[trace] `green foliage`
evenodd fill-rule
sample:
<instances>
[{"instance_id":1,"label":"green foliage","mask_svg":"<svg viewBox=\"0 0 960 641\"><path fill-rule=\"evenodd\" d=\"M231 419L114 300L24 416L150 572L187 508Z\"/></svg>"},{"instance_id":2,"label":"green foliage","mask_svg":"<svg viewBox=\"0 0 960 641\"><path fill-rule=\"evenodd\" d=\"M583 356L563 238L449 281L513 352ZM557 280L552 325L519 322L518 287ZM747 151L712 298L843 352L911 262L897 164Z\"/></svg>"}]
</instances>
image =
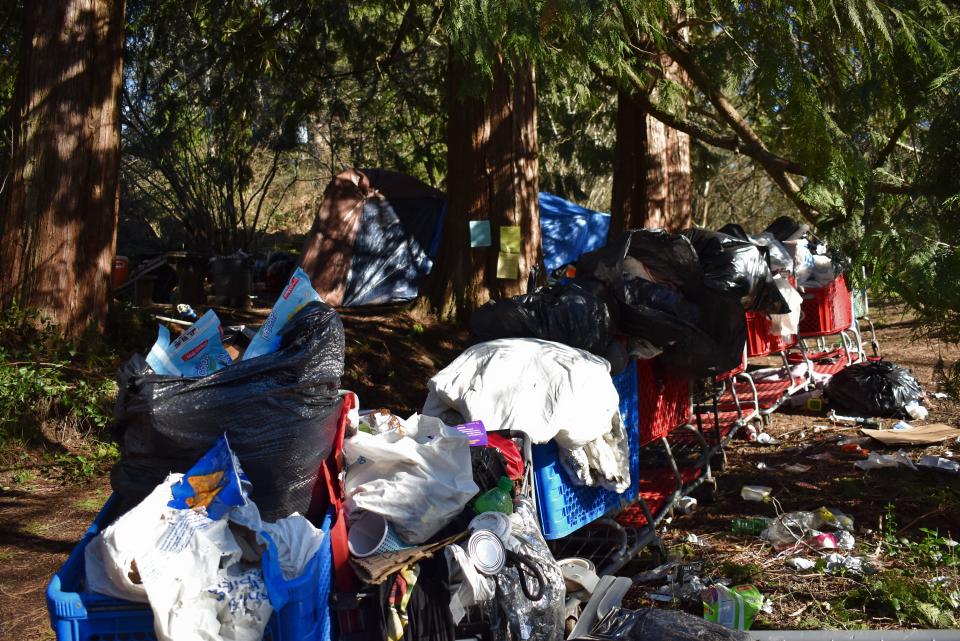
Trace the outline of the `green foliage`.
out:
<instances>
[{"instance_id":1,"label":"green foliage","mask_svg":"<svg viewBox=\"0 0 960 641\"><path fill-rule=\"evenodd\" d=\"M69 430L69 435L101 434L111 419L113 398L116 392L115 384L97 371L109 357L89 350L83 350L63 339L56 327L35 312L14 308L5 311L0 324L0 437L5 443L9 440L48 440ZM51 430L43 431L43 423L51 423Z\"/></svg>"},{"instance_id":2,"label":"green foliage","mask_svg":"<svg viewBox=\"0 0 960 641\"><path fill-rule=\"evenodd\" d=\"M953 613L958 605L955 595L946 590L943 586L910 577L898 572L885 572L873 577L866 578L861 587L851 590L839 599L839 605L849 611L859 611L875 617L886 617L894 619L901 625L910 624L938 628L951 628L956 626L956 619Z\"/></svg>"},{"instance_id":3,"label":"green foliage","mask_svg":"<svg viewBox=\"0 0 960 641\"><path fill-rule=\"evenodd\" d=\"M886 555L899 560L908 568L930 568L939 569L960 568L960 555L957 542L945 536L941 536L938 530L932 530L928 528L918 528L923 537L916 541L911 541L907 537L899 536L894 505L887 504L882 528L880 533Z\"/></svg>"}]
</instances>

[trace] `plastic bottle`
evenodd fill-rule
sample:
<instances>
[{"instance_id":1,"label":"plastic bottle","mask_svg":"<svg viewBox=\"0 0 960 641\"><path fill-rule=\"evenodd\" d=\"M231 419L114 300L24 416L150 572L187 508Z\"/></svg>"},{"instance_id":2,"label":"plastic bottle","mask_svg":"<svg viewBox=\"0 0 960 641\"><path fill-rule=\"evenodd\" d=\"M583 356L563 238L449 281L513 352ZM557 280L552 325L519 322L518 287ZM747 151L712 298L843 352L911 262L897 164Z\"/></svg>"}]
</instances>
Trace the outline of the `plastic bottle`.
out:
<instances>
[{"instance_id":1,"label":"plastic bottle","mask_svg":"<svg viewBox=\"0 0 960 641\"><path fill-rule=\"evenodd\" d=\"M476 500L474 504L474 509L477 514L481 514L485 512L500 512L509 515L513 513L513 502L512 497L513 483L507 476L501 476L496 487L489 490L481 494Z\"/></svg>"},{"instance_id":2,"label":"plastic bottle","mask_svg":"<svg viewBox=\"0 0 960 641\"><path fill-rule=\"evenodd\" d=\"M772 520L764 517L754 517L750 518L736 518L731 521L731 531L735 534L759 535L762 531L768 527Z\"/></svg>"}]
</instances>

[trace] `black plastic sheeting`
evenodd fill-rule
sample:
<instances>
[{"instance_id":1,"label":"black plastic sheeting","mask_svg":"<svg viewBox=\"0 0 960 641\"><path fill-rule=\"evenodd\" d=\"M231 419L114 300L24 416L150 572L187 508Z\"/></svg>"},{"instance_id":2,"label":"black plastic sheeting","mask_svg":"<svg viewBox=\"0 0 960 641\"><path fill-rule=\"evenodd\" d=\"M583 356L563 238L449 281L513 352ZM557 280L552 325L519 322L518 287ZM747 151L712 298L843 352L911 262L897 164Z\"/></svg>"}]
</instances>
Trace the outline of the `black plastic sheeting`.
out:
<instances>
[{"instance_id":1,"label":"black plastic sheeting","mask_svg":"<svg viewBox=\"0 0 960 641\"><path fill-rule=\"evenodd\" d=\"M613 239L603 248L583 255L577 262L577 275L594 278L609 285L623 279L624 260L630 257L640 261L658 282L670 284L677 287L695 286L702 279L702 273L695 249L687 238L660 230L641 229L628 231Z\"/></svg>"},{"instance_id":2,"label":"black plastic sheeting","mask_svg":"<svg viewBox=\"0 0 960 641\"><path fill-rule=\"evenodd\" d=\"M596 281L577 280L572 282L543 288L533 293L500 300L490 301L474 312L471 318L471 332L476 342L511 337L529 337L558 342L604 356L616 331L617 302L609 296L602 284Z\"/></svg>"},{"instance_id":3,"label":"black plastic sheeting","mask_svg":"<svg viewBox=\"0 0 960 641\"><path fill-rule=\"evenodd\" d=\"M575 640L660 641L747 641L751 638L746 632L730 629L685 612L656 608L630 610L614 607L594 625L588 636L577 636Z\"/></svg>"},{"instance_id":4,"label":"black plastic sheeting","mask_svg":"<svg viewBox=\"0 0 960 641\"><path fill-rule=\"evenodd\" d=\"M417 296L421 281L430 272L445 202L439 198L426 197L422 198L371 198L364 203L354 245L347 285L342 305L346 307L383 304L409 300Z\"/></svg>"},{"instance_id":5,"label":"black plastic sheeting","mask_svg":"<svg viewBox=\"0 0 960 641\"><path fill-rule=\"evenodd\" d=\"M844 412L863 417L882 417L905 416L904 406L918 400L922 393L922 388L909 370L885 361L854 364L833 376L824 387L824 394L831 403Z\"/></svg>"},{"instance_id":6,"label":"black plastic sheeting","mask_svg":"<svg viewBox=\"0 0 960 641\"><path fill-rule=\"evenodd\" d=\"M120 447L121 458L110 474L112 485L127 510L143 499L172 472L186 472L224 432L253 486L252 497L265 520L272 521L296 512L313 515L319 507L311 504L321 462L330 454L342 405L338 392L344 365L344 333L340 318L332 308L319 302L306 305L281 331L281 347L278 352L235 363L201 379L155 375L139 354L123 364L118 376L119 389L113 435Z\"/></svg>"},{"instance_id":7,"label":"black plastic sheeting","mask_svg":"<svg viewBox=\"0 0 960 641\"><path fill-rule=\"evenodd\" d=\"M733 294L712 290L703 285L704 276L696 251L687 237L658 230L627 231L605 247L583 256L577 264L577 276L597 278L606 284L619 303L619 329L624 333L647 341L663 350L662 360L671 370L693 377L715 375L733 368L741 362L746 335L745 316L739 297ZM627 258L638 260L657 283L631 275L624 265Z\"/></svg>"},{"instance_id":8,"label":"black plastic sheeting","mask_svg":"<svg viewBox=\"0 0 960 641\"><path fill-rule=\"evenodd\" d=\"M781 314L789 312L788 304L774 283L768 263L760 249L751 240L737 238L723 233L691 228L681 233L692 242L703 271L703 282L709 288L741 298L745 309L771 314Z\"/></svg>"}]
</instances>

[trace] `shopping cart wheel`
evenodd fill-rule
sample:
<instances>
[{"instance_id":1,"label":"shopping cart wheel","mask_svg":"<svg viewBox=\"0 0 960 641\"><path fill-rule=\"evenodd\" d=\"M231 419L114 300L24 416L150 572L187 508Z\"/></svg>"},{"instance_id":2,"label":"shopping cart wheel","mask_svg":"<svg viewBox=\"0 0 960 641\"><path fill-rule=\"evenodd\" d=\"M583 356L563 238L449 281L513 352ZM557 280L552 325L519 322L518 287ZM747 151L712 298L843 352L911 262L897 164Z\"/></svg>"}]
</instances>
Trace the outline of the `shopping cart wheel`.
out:
<instances>
[{"instance_id":1,"label":"shopping cart wheel","mask_svg":"<svg viewBox=\"0 0 960 641\"><path fill-rule=\"evenodd\" d=\"M770 425L772 421L772 417L771 414L761 414L761 425L765 427Z\"/></svg>"},{"instance_id":2,"label":"shopping cart wheel","mask_svg":"<svg viewBox=\"0 0 960 641\"><path fill-rule=\"evenodd\" d=\"M713 472L721 472L725 468L727 461L727 457L725 449L721 448L713 454L710 460L710 467Z\"/></svg>"}]
</instances>

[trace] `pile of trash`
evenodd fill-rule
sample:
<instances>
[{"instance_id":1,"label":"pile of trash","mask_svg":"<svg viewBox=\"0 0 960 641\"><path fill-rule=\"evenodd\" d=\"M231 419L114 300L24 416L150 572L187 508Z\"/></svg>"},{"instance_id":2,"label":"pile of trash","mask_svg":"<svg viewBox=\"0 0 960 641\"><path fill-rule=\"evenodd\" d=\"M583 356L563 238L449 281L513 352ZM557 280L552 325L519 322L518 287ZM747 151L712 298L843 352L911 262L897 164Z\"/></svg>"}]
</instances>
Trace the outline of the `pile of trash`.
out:
<instances>
[{"instance_id":1,"label":"pile of trash","mask_svg":"<svg viewBox=\"0 0 960 641\"><path fill-rule=\"evenodd\" d=\"M682 375L693 377L715 375L735 367L740 361L746 334L744 310L770 315L776 331L788 335L796 332L802 299L790 281L794 263L788 247L768 232L752 238L737 227L715 232L691 228L678 234L649 229L631 230L610 241L604 248L582 255L575 265L560 269L561 279L535 292L505 300L492 301L475 312L471 320L471 332L476 341L523 337L559 342L607 358L615 374L627 363L627 354L646 359L662 354L663 362ZM620 337L628 337L625 350Z\"/></svg>"}]
</instances>

